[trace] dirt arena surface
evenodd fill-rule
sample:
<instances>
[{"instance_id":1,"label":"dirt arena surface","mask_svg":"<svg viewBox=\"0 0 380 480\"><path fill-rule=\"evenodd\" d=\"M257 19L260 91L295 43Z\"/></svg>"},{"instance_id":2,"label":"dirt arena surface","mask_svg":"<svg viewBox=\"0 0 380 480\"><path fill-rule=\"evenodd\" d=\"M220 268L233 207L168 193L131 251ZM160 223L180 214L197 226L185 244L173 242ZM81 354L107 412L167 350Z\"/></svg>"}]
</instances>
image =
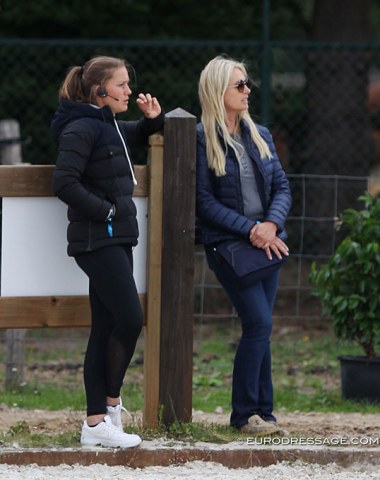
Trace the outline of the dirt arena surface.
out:
<instances>
[{"instance_id":1,"label":"dirt arena surface","mask_svg":"<svg viewBox=\"0 0 380 480\"><path fill-rule=\"evenodd\" d=\"M337 437L349 439L358 438L380 438L380 414L344 413L279 413L277 415L279 425L283 428L285 436L290 437L294 436L307 438L311 437L330 438ZM0 432L7 432L14 424L25 421L32 431L40 433L55 434L65 431L79 431L85 416L84 412L72 411L25 410L17 408L10 408L4 405L0 405ZM229 415L225 413L209 413L194 411L192 421L206 424L211 423L228 425ZM141 412L132 413L131 422L141 422ZM364 439L361 444L366 444Z\"/></svg>"},{"instance_id":2,"label":"dirt arena surface","mask_svg":"<svg viewBox=\"0 0 380 480\"><path fill-rule=\"evenodd\" d=\"M284 435L278 438L278 444L267 446L254 443L254 439L245 438L240 441L217 445L203 443L188 444L168 439L145 440L138 449L129 449L125 451L96 448L89 451L80 447L61 451L55 447L36 452L36 457L30 456L30 449L20 449L17 444L4 446L0 455L0 480L48 480L52 479L91 480L115 479L164 480L204 480L205 476L213 480L250 480L256 478L263 480L291 480L295 478L319 480L380 480L380 415L375 414L299 413L279 413L278 420L284 430ZM6 432L18 422L26 422L31 431L51 435L64 431L79 431L84 418L84 412L70 411L24 410L0 405L0 432ZM228 414L213 414L201 412L194 412L192 421L204 424L228 424ZM240 468L238 458L249 452L251 463ZM141 413L134 413L131 422L141 422ZM301 449L312 451L310 456L300 456ZM278 453L268 460L268 448ZM285 461L287 449L291 452L292 461ZM145 456L146 466L142 467L140 459ZM17 456L7 458L7 452ZM56 459L50 465L49 456ZM166 450L169 460L164 462ZM329 442L321 446L317 442ZM334 455L334 449L342 455ZM62 456L53 455L58 451ZM28 454L31 460L25 461ZM229 457L232 462L225 461ZM14 462L8 458L16 458ZM293 439L293 444L288 443Z\"/></svg>"}]
</instances>

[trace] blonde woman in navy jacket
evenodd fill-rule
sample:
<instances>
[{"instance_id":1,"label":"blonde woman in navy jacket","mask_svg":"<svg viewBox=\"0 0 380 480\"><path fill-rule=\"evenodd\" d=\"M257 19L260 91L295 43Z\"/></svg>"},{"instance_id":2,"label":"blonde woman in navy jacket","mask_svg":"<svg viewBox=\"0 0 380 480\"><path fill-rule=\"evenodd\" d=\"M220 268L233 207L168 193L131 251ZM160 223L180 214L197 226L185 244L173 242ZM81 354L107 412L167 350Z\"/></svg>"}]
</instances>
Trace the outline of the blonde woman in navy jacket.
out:
<instances>
[{"instance_id":1,"label":"blonde woman in navy jacket","mask_svg":"<svg viewBox=\"0 0 380 480\"><path fill-rule=\"evenodd\" d=\"M272 327L272 312L278 284L278 271L269 278L244 288L234 282L214 248L218 242L229 239L246 238L255 246L264 250L268 258L286 256L290 253L286 244L285 221L291 205L291 195L288 181L276 153L272 138L267 128L255 124L248 113L249 99L252 87L244 64L224 57L216 57L208 63L201 74L199 84L199 95L202 111L201 123L197 126L197 182L196 205L198 240L204 245L208 263L231 300L241 320L242 333L235 357L233 373L231 425L247 433L270 433L278 430L276 418L273 414L273 390L271 374L271 362L270 339Z\"/></svg>"}]
</instances>

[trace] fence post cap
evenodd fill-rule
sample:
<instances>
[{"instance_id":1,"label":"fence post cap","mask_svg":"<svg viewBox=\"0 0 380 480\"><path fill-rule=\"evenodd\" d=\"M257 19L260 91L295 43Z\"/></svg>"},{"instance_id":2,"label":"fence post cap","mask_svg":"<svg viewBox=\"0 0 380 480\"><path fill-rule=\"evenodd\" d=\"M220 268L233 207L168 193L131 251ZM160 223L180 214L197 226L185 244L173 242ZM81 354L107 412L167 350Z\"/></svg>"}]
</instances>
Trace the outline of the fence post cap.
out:
<instances>
[{"instance_id":1,"label":"fence post cap","mask_svg":"<svg viewBox=\"0 0 380 480\"><path fill-rule=\"evenodd\" d=\"M174 118L196 118L195 116L183 109L179 107L175 109L167 113L166 113L165 117Z\"/></svg>"}]
</instances>

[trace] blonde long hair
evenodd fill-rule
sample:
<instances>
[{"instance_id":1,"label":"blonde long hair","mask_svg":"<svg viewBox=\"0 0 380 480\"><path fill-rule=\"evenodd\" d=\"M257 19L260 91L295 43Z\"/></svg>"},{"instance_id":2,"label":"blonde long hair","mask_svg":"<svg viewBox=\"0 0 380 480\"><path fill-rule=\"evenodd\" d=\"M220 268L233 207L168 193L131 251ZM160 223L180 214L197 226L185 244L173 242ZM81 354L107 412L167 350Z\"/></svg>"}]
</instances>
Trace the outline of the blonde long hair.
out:
<instances>
[{"instance_id":1,"label":"blonde long hair","mask_svg":"<svg viewBox=\"0 0 380 480\"><path fill-rule=\"evenodd\" d=\"M224 104L224 96L229 84L232 73L235 68L240 69L246 77L247 73L244 63L221 56L217 56L208 63L201 73L200 77L198 90L202 113L201 120L204 127L206 143L206 150L209 168L213 170L217 176L222 176L226 174L225 166L226 162L226 153L228 145L232 147L239 160L240 154L238 150L237 143L232 137L228 130L226 122L226 112ZM244 120L248 126L252 140L256 145L259 151L261 158L272 156L268 146L264 139L260 135L256 126L249 114L248 110L238 113L238 121ZM224 151L219 139L218 130L221 131L224 142Z\"/></svg>"}]
</instances>

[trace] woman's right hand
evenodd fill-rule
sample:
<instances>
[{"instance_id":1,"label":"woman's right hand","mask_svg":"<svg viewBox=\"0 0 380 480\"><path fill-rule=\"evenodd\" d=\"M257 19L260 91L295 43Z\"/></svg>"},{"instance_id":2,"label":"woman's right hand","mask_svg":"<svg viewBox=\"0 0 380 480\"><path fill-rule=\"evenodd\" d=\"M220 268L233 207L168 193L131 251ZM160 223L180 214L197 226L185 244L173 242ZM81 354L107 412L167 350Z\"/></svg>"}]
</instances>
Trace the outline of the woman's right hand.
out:
<instances>
[{"instance_id":1,"label":"woman's right hand","mask_svg":"<svg viewBox=\"0 0 380 480\"><path fill-rule=\"evenodd\" d=\"M276 257L280 259L284 256L289 256L289 249L285 242L278 237L275 237L269 246L265 248L264 249L268 258L268 259L272 260L272 252L274 253Z\"/></svg>"},{"instance_id":2,"label":"woman's right hand","mask_svg":"<svg viewBox=\"0 0 380 480\"><path fill-rule=\"evenodd\" d=\"M149 93L146 94L140 93L136 101L139 108L142 112L146 118L153 119L157 117L161 112L161 107L156 97L152 97Z\"/></svg>"}]
</instances>

